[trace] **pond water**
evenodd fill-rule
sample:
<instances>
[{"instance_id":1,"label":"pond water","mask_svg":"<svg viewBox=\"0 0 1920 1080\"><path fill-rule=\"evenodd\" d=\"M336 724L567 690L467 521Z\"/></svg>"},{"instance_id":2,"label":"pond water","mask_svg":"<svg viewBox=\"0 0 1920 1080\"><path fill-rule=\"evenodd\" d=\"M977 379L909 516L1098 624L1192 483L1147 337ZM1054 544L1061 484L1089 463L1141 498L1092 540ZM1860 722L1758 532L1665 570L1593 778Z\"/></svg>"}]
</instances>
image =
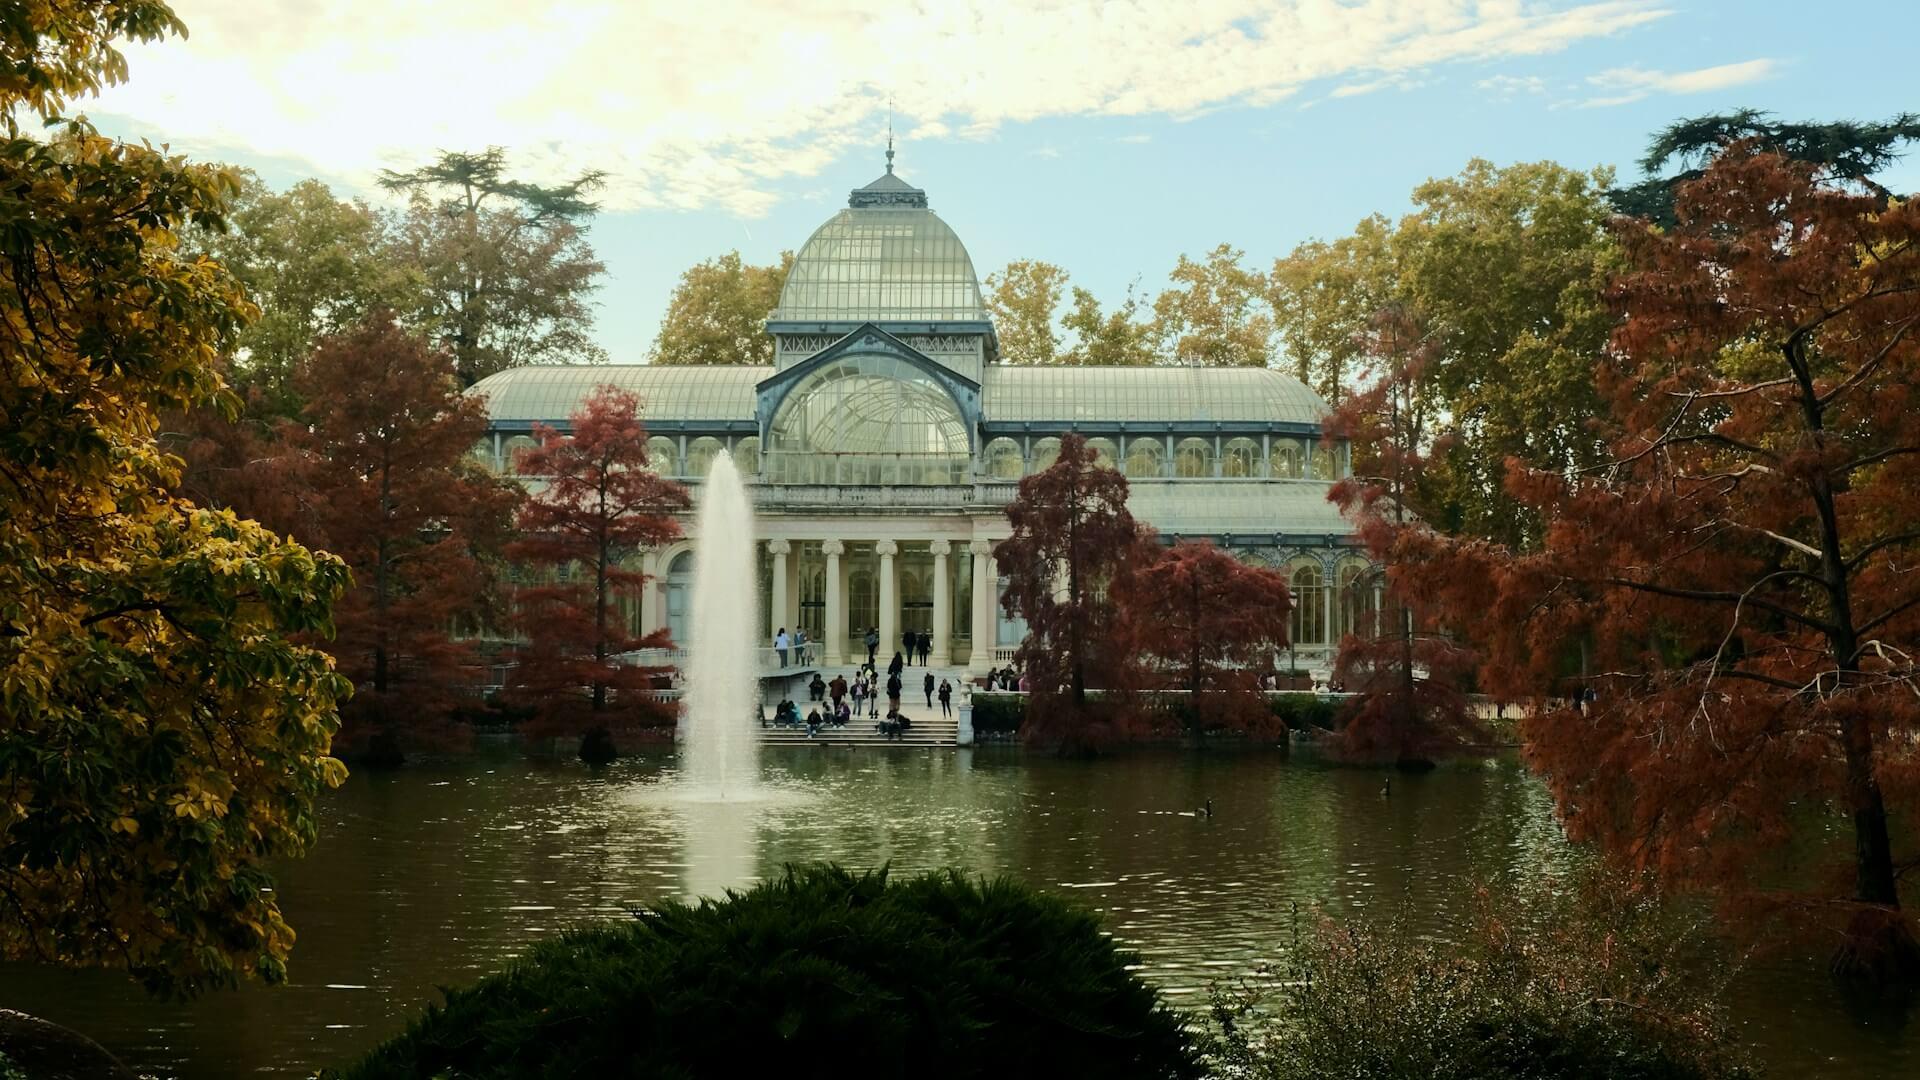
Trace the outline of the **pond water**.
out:
<instances>
[{"instance_id":1,"label":"pond water","mask_svg":"<svg viewBox=\"0 0 1920 1080\"><path fill-rule=\"evenodd\" d=\"M1099 909L1116 936L1143 956L1145 974L1178 1004L1202 1005L1207 984L1279 954L1291 940L1295 908L1397 915L1416 929L1445 937L1469 906L1474 881L1509 881L1549 871L1573 858L1551 817L1545 793L1511 758L1449 766L1425 776L1395 776L1391 798L1381 795L1383 774L1256 756L1136 755L1083 763L995 748L946 752L801 748L768 751L764 774L788 796L746 808L672 804L657 797L675 773L671 754L625 760L599 773L573 763L478 757L416 764L396 774L356 776L325 800L322 841L311 857L280 872L284 911L299 934L289 985L217 994L184 1005L147 1001L127 979L105 973L0 967L0 1003L79 1028L152 1075L187 1079L306 1074L346 1060L395 1032L445 985L465 983L496 969L542 937L662 898L714 893L776 872L783 862L821 859L910 870L946 866L1015 875ZM1815 965L1779 963L1744 973L1734 986L1734 1012L1775 1076L1857 1078L1920 1075L1920 1037L1895 1018L1853 1018ZM1192 813L1211 798L1213 818Z\"/></svg>"}]
</instances>

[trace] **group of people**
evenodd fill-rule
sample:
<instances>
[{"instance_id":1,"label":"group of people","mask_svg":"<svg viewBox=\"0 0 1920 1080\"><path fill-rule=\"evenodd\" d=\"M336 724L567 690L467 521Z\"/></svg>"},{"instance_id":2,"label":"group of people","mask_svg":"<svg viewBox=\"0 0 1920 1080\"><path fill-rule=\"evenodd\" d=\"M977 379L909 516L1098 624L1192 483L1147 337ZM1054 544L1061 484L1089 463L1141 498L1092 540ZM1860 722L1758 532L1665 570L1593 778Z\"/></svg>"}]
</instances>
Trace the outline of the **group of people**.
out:
<instances>
[{"instance_id":1,"label":"group of people","mask_svg":"<svg viewBox=\"0 0 1920 1080\"><path fill-rule=\"evenodd\" d=\"M909 664L917 663L923 667L929 664L933 638L929 631L916 631L909 629L902 632L902 648L896 654L896 660ZM871 667L876 663L877 651L882 640L877 627L871 627L863 637L867 652L866 666Z\"/></svg>"},{"instance_id":2,"label":"group of people","mask_svg":"<svg viewBox=\"0 0 1920 1080\"><path fill-rule=\"evenodd\" d=\"M900 710L907 660L905 652L896 652L883 678L872 662L860 665L849 677L837 675L829 682L817 671L807 684L810 708L804 720L792 699L783 699L776 708L770 724L776 727L805 726L810 737L823 728L844 728L850 720L862 716L876 720L881 733L895 739L909 729L912 723ZM922 676L921 687L928 708L937 703L944 716L952 716L954 687L950 679L938 678L930 670ZM881 713L882 692L886 699L886 714ZM763 715L762 727L769 725Z\"/></svg>"},{"instance_id":3,"label":"group of people","mask_svg":"<svg viewBox=\"0 0 1920 1080\"><path fill-rule=\"evenodd\" d=\"M812 645L803 628L796 628L791 636L786 627L781 627L773 637L773 647L777 651L780 667L785 668L792 662L804 666L811 662L811 649Z\"/></svg>"},{"instance_id":4,"label":"group of people","mask_svg":"<svg viewBox=\"0 0 1920 1080\"><path fill-rule=\"evenodd\" d=\"M1011 665L1004 669L992 668L984 678L986 689L1008 691L1025 690L1024 678L1016 668Z\"/></svg>"}]
</instances>

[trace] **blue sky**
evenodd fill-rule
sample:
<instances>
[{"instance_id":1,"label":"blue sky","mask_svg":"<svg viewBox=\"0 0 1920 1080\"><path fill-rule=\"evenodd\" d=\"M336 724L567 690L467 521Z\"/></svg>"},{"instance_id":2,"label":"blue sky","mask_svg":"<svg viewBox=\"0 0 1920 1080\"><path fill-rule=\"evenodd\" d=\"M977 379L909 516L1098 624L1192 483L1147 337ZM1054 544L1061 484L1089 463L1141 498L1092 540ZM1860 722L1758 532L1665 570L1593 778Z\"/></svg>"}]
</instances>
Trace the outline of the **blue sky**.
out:
<instances>
[{"instance_id":1,"label":"blue sky","mask_svg":"<svg viewBox=\"0 0 1920 1080\"><path fill-rule=\"evenodd\" d=\"M1419 181L1455 172L1471 157L1618 166L1628 178L1650 132L1676 118L1750 105L1793 119L1880 119L1920 104L1920 77L1885 48L1914 32L1911 2L1796 4L1766 0L1195 0L1189 3L910 3L881 9L857 0L718 0L689 4L531 3L483 0L317 5L278 0L175 0L191 39L129 50L133 81L85 107L104 130L254 167L277 184L317 175L343 194L370 196L377 168L415 163L439 148L506 144L532 178L555 179L592 164L615 174L590 238L609 268L599 295L598 335L616 362L642 362L676 276L688 265L734 248L758 263L794 247L882 168L888 91L897 96L898 167L966 241L980 275L1022 256L1055 261L1104 299L1117 299L1132 279L1154 293L1177 257L1230 241L1262 267L1303 239L1341 235L1368 212L1401 213ZM1895 190L1920 190L1920 154L1887 174Z\"/></svg>"}]
</instances>

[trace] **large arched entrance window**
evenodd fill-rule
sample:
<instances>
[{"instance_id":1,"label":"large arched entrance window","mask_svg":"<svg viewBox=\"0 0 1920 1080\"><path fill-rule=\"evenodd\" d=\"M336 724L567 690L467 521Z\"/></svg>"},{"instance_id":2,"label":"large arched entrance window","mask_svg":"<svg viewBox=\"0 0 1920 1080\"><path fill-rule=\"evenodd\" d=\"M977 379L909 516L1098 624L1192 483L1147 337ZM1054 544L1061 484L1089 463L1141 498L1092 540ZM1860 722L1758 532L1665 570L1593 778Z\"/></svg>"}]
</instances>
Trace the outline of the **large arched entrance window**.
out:
<instances>
[{"instance_id":1,"label":"large arched entrance window","mask_svg":"<svg viewBox=\"0 0 1920 1080\"><path fill-rule=\"evenodd\" d=\"M1326 644L1325 607L1327 600L1322 571L1318 563L1302 562L1292 567L1289 584L1294 603L1291 631L1293 645L1298 646L1318 646Z\"/></svg>"},{"instance_id":2,"label":"large arched entrance window","mask_svg":"<svg viewBox=\"0 0 1920 1080\"><path fill-rule=\"evenodd\" d=\"M693 572L693 552L684 550L672 560L668 569L665 594L667 628L674 644L683 647L690 643L690 597Z\"/></svg>"},{"instance_id":3,"label":"large arched entrance window","mask_svg":"<svg viewBox=\"0 0 1920 1080\"><path fill-rule=\"evenodd\" d=\"M840 357L807 374L786 396L770 424L763 451L765 480L787 484L943 484L964 482L972 455L967 423L955 400L933 376L912 363L897 357L867 354Z\"/></svg>"}]
</instances>

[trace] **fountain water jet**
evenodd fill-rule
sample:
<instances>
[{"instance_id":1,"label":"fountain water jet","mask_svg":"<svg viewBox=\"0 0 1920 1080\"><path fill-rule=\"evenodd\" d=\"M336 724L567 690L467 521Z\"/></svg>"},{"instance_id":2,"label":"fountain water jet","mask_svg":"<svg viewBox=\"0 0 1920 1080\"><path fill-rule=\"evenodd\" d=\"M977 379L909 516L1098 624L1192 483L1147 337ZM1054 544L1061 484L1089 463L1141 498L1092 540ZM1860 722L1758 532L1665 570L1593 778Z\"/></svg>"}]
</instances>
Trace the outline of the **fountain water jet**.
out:
<instances>
[{"instance_id":1,"label":"fountain water jet","mask_svg":"<svg viewBox=\"0 0 1920 1080\"><path fill-rule=\"evenodd\" d=\"M756 622L758 615L753 520L750 503L731 455L723 450L714 460L699 494L696 553L692 594L692 638L687 670L681 749L686 763L684 778L693 795L726 799L752 795L759 782L758 737L754 721L760 712Z\"/></svg>"}]
</instances>

